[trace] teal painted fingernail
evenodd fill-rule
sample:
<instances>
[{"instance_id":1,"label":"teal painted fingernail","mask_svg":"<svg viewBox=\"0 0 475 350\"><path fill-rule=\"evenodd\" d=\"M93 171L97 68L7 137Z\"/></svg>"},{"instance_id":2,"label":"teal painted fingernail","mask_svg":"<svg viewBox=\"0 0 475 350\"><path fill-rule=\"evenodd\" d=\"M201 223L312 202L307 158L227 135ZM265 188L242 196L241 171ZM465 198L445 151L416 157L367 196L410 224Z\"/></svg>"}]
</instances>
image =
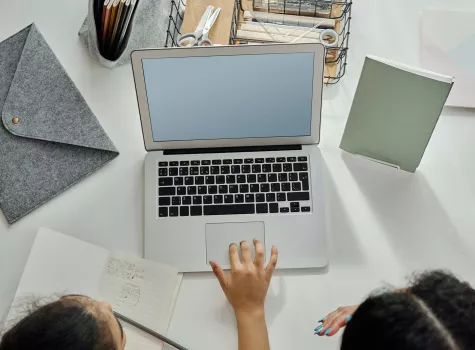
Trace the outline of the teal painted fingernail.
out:
<instances>
[{"instance_id":1,"label":"teal painted fingernail","mask_svg":"<svg viewBox=\"0 0 475 350\"><path fill-rule=\"evenodd\" d=\"M329 328L328 328L324 334L324 335L328 335L331 331L333 329Z\"/></svg>"},{"instance_id":2,"label":"teal painted fingernail","mask_svg":"<svg viewBox=\"0 0 475 350\"><path fill-rule=\"evenodd\" d=\"M323 328L323 324L320 325L313 330L318 333L319 333L322 328Z\"/></svg>"},{"instance_id":3,"label":"teal painted fingernail","mask_svg":"<svg viewBox=\"0 0 475 350\"><path fill-rule=\"evenodd\" d=\"M316 322L321 322L325 320L327 318L325 317L322 318Z\"/></svg>"},{"instance_id":4,"label":"teal painted fingernail","mask_svg":"<svg viewBox=\"0 0 475 350\"><path fill-rule=\"evenodd\" d=\"M352 316L350 315L346 317L346 323L350 322L350 321L352 318Z\"/></svg>"}]
</instances>

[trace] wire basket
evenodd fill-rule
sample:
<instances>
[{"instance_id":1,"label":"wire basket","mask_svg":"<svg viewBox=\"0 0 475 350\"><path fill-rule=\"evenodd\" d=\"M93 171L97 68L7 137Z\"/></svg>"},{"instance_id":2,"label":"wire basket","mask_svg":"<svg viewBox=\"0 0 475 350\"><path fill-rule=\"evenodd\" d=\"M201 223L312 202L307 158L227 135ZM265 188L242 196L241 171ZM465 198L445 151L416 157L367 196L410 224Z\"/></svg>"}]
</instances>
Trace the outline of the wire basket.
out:
<instances>
[{"instance_id":1,"label":"wire basket","mask_svg":"<svg viewBox=\"0 0 475 350\"><path fill-rule=\"evenodd\" d=\"M338 42L336 46L327 48L324 80L326 84L337 84L346 72L348 50L350 31L352 0L253 0L252 2L254 11L258 11L281 14L332 19L336 21L335 31L338 33ZM183 20L183 15L185 7L183 0L171 0L171 7L165 47L171 47L178 46L177 39L180 35L180 27ZM248 39L244 40L237 37L237 31L243 20L244 9L242 5L242 0L235 0L234 8L230 32L229 45L235 45L246 44L253 41ZM277 21L274 18L271 22L279 24L287 24L284 15L281 20Z\"/></svg>"}]
</instances>

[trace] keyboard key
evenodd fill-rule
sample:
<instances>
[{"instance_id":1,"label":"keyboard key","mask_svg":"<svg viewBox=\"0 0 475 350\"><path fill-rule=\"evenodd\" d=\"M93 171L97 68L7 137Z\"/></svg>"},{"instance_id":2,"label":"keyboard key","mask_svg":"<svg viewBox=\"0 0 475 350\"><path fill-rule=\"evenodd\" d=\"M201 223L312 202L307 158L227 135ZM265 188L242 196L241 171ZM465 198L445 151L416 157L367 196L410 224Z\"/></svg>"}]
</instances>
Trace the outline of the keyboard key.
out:
<instances>
[{"instance_id":1,"label":"keyboard key","mask_svg":"<svg viewBox=\"0 0 475 350\"><path fill-rule=\"evenodd\" d=\"M169 166L174 166L174 167L179 165L178 161L171 161L170 163L169 161Z\"/></svg>"},{"instance_id":2,"label":"keyboard key","mask_svg":"<svg viewBox=\"0 0 475 350\"><path fill-rule=\"evenodd\" d=\"M193 196L193 205L201 205L202 203L202 197L200 196Z\"/></svg>"},{"instance_id":3,"label":"keyboard key","mask_svg":"<svg viewBox=\"0 0 475 350\"><path fill-rule=\"evenodd\" d=\"M262 203L260 204L256 204L256 213L268 213L268 204L266 203Z\"/></svg>"},{"instance_id":4,"label":"keyboard key","mask_svg":"<svg viewBox=\"0 0 475 350\"><path fill-rule=\"evenodd\" d=\"M247 175L247 182L250 183L255 183L257 180L257 178L255 174L249 174L251 175Z\"/></svg>"},{"instance_id":5,"label":"keyboard key","mask_svg":"<svg viewBox=\"0 0 475 350\"><path fill-rule=\"evenodd\" d=\"M229 185L229 193L237 193L239 192L239 188L238 185Z\"/></svg>"},{"instance_id":6,"label":"keyboard key","mask_svg":"<svg viewBox=\"0 0 475 350\"><path fill-rule=\"evenodd\" d=\"M159 196L172 196L176 194L175 189L175 187L159 187Z\"/></svg>"},{"instance_id":7,"label":"keyboard key","mask_svg":"<svg viewBox=\"0 0 475 350\"><path fill-rule=\"evenodd\" d=\"M263 172L267 173L272 171L272 169L271 164L264 164L262 167L262 172Z\"/></svg>"},{"instance_id":8,"label":"keyboard key","mask_svg":"<svg viewBox=\"0 0 475 350\"><path fill-rule=\"evenodd\" d=\"M243 163L243 159L234 159L234 164L242 164Z\"/></svg>"},{"instance_id":9,"label":"keyboard key","mask_svg":"<svg viewBox=\"0 0 475 350\"><path fill-rule=\"evenodd\" d=\"M264 163L264 158L256 158L255 161L255 163Z\"/></svg>"},{"instance_id":10,"label":"keyboard key","mask_svg":"<svg viewBox=\"0 0 475 350\"><path fill-rule=\"evenodd\" d=\"M291 190L291 186L290 183L286 182L287 183L282 183L282 191L289 191Z\"/></svg>"},{"instance_id":11,"label":"keyboard key","mask_svg":"<svg viewBox=\"0 0 475 350\"><path fill-rule=\"evenodd\" d=\"M286 172L291 172L292 170L292 164L290 163L285 163L283 166L283 171Z\"/></svg>"},{"instance_id":12,"label":"keyboard key","mask_svg":"<svg viewBox=\"0 0 475 350\"><path fill-rule=\"evenodd\" d=\"M257 193L255 192L259 192L259 185L257 184L251 184L250 187L250 192Z\"/></svg>"},{"instance_id":13,"label":"keyboard key","mask_svg":"<svg viewBox=\"0 0 475 350\"><path fill-rule=\"evenodd\" d=\"M239 175L236 177L237 183L245 183L246 181L246 176L244 175Z\"/></svg>"},{"instance_id":14,"label":"keyboard key","mask_svg":"<svg viewBox=\"0 0 475 350\"><path fill-rule=\"evenodd\" d=\"M213 198L215 204L222 204L223 202L223 196L221 195L214 195Z\"/></svg>"},{"instance_id":15,"label":"keyboard key","mask_svg":"<svg viewBox=\"0 0 475 350\"><path fill-rule=\"evenodd\" d=\"M187 194L190 195L195 195L197 192L197 187L195 186L188 186L187 189Z\"/></svg>"},{"instance_id":16,"label":"keyboard key","mask_svg":"<svg viewBox=\"0 0 475 350\"><path fill-rule=\"evenodd\" d=\"M233 195L225 195L224 198L224 203L230 204L231 203L232 205L233 201L233 197L234 199Z\"/></svg>"},{"instance_id":17,"label":"keyboard key","mask_svg":"<svg viewBox=\"0 0 475 350\"><path fill-rule=\"evenodd\" d=\"M188 167L180 167L179 172L180 176L183 176L188 175Z\"/></svg>"},{"instance_id":18,"label":"keyboard key","mask_svg":"<svg viewBox=\"0 0 475 350\"><path fill-rule=\"evenodd\" d=\"M288 213L290 211L289 208L285 207L281 207L283 208L280 208L280 213Z\"/></svg>"},{"instance_id":19,"label":"keyboard key","mask_svg":"<svg viewBox=\"0 0 475 350\"><path fill-rule=\"evenodd\" d=\"M282 164L276 163L278 164L273 164L272 169L272 171L277 173L282 171Z\"/></svg>"},{"instance_id":20,"label":"keyboard key","mask_svg":"<svg viewBox=\"0 0 475 350\"><path fill-rule=\"evenodd\" d=\"M212 185L208 187L208 194L217 194L218 192L218 186L214 185Z\"/></svg>"},{"instance_id":21,"label":"keyboard key","mask_svg":"<svg viewBox=\"0 0 475 350\"><path fill-rule=\"evenodd\" d=\"M173 185L173 178L171 177L160 177L158 181L159 186L169 186Z\"/></svg>"},{"instance_id":22,"label":"keyboard key","mask_svg":"<svg viewBox=\"0 0 475 350\"><path fill-rule=\"evenodd\" d=\"M291 208L296 207L300 207L300 203L298 202L291 202L290 205Z\"/></svg>"},{"instance_id":23,"label":"keyboard key","mask_svg":"<svg viewBox=\"0 0 475 350\"><path fill-rule=\"evenodd\" d=\"M219 170L220 170L219 166L211 166L210 171L211 174L219 174Z\"/></svg>"},{"instance_id":24,"label":"keyboard key","mask_svg":"<svg viewBox=\"0 0 475 350\"><path fill-rule=\"evenodd\" d=\"M202 195L207 194L207 186L199 186L198 189L198 194Z\"/></svg>"},{"instance_id":25,"label":"keyboard key","mask_svg":"<svg viewBox=\"0 0 475 350\"><path fill-rule=\"evenodd\" d=\"M274 163L275 162L275 158L266 158L266 162L269 163Z\"/></svg>"},{"instance_id":26,"label":"keyboard key","mask_svg":"<svg viewBox=\"0 0 475 350\"><path fill-rule=\"evenodd\" d=\"M288 181L287 176L287 174L285 173L279 173L278 176L280 182L286 182Z\"/></svg>"},{"instance_id":27,"label":"keyboard key","mask_svg":"<svg viewBox=\"0 0 475 350\"><path fill-rule=\"evenodd\" d=\"M253 203L255 201L255 197L254 194L246 194L245 197L245 202L248 203Z\"/></svg>"},{"instance_id":28,"label":"keyboard key","mask_svg":"<svg viewBox=\"0 0 475 350\"><path fill-rule=\"evenodd\" d=\"M221 166L221 174L229 174L230 172L230 166L226 165L222 165L224 166Z\"/></svg>"},{"instance_id":29,"label":"keyboard key","mask_svg":"<svg viewBox=\"0 0 475 350\"><path fill-rule=\"evenodd\" d=\"M301 207L301 212L310 212L311 210L311 208L307 206L305 207Z\"/></svg>"},{"instance_id":30,"label":"keyboard key","mask_svg":"<svg viewBox=\"0 0 475 350\"><path fill-rule=\"evenodd\" d=\"M215 165L220 165L222 163L221 160L212 160L212 164Z\"/></svg>"},{"instance_id":31,"label":"keyboard key","mask_svg":"<svg viewBox=\"0 0 475 350\"><path fill-rule=\"evenodd\" d=\"M277 174L269 174L268 177L268 181L271 182L277 182Z\"/></svg>"},{"instance_id":32,"label":"keyboard key","mask_svg":"<svg viewBox=\"0 0 475 350\"><path fill-rule=\"evenodd\" d=\"M201 165L210 165L211 163L211 161L209 160L202 160L201 163Z\"/></svg>"},{"instance_id":33,"label":"keyboard key","mask_svg":"<svg viewBox=\"0 0 475 350\"><path fill-rule=\"evenodd\" d=\"M181 187L177 187L177 195L186 195L186 193L187 191L185 186L179 186Z\"/></svg>"},{"instance_id":34,"label":"keyboard key","mask_svg":"<svg viewBox=\"0 0 475 350\"><path fill-rule=\"evenodd\" d=\"M309 190L309 182L308 173L304 172L299 174L299 178L302 183L302 190L307 191Z\"/></svg>"},{"instance_id":35,"label":"keyboard key","mask_svg":"<svg viewBox=\"0 0 475 350\"><path fill-rule=\"evenodd\" d=\"M292 185L292 191L297 192L302 190L302 187L300 182L293 182Z\"/></svg>"},{"instance_id":36,"label":"keyboard key","mask_svg":"<svg viewBox=\"0 0 475 350\"><path fill-rule=\"evenodd\" d=\"M228 192L228 186L226 185L220 185L219 188L219 193L222 194L227 194Z\"/></svg>"},{"instance_id":37,"label":"keyboard key","mask_svg":"<svg viewBox=\"0 0 475 350\"><path fill-rule=\"evenodd\" d=\"M292 192L287 194L288 201L303 201L310 200L309 192Z\"/></svg>"},{"instance_id":38,"label":"keyboard key","mask_svg":"<svg viewBox=\"0 0 475 350\"><path fill-rule=\"evenodd\" d=\"M182 205L190 205L191 203L191 201L192 197L190 196L186 196L182 197Z\"/></svg>"},{"instance_id":39,"label":"keyboard key","mask_svg":"<svg viewBox=\"0 0 475 350\"><path fill-rule=\"evenodd\" d=\"M277 203L270 203L269 206L269 212L272 213L278 213L279 209L279 207Z\"/></svg>"},{"instance_id":40,"label":"keyboard key","mask_svg":"<svg viewBox=\"0 0 475 350\"><path fill-rule=\"evenodd\" d=\"M172 176L177 176L178 174L178 168L176 167L172 167L174 168L169 168L169 175Z\"/></svg>"},{"instance_id":41,"label":"keyboard key","mask_svg":"<svg viewBox=\"0 0 475 350\"><path fill-rule=\"evenodd\" d=\"M223 164L232 164L232 160L230 159L225 159L224 161L223 159Z\"/></svg>"},{"instance_id":42,"label":"keyboard key","mask_svg":"<svg viewBox=\"0 0 475 350\"><path fill-rule=\"evenodd\" d=\"M207 166L202 166L200 169L200 174L203 175L208 175L210 172L210 168Z\"/></svg>"},{"instance_id":43,"label":"keyboard key","mask_svg":"<svg viewBox=\"0 0 475 350\"><path fill-rule=\"evenodd\" d=\"M244 195L242 194L235 194L235 203L244 203Z\"/></svg>"},{"instance_id":44,"label":"keyboard key","mask_svg":"<svg viewBox=\"0 0 475 350\"><path fill-rule=\"evenodd\" d=\"M195 179L195 185L203 185L205 183L205 179L204 176L196 176Z\"/></svg>"},{"instance_id":45,"label":"keyboard key","mask_svg":"<svg viewBox=\"0 0 475 350\"><path fill-rule=\"evenodd\" d=\"M278 193L277 196L277 201L286 201L286 194L284 193Z\"/></svg>"},{"instance_id":46,"label":"keyboard key","mask_svg":"<svg viewBox=\"0 0 475 350\"><path fill-rule=\"evenodd\" d=\"M190 176L189 177L185 177L185 185L193 185L194 183L194 178Z\"/></svg>"},{"instance_id":47,"label":"keyboard key","mask_svg":"<svg viewBox=\"0 0 475 350\"><path fill-rule=\"evenodd\" d=\"M170 207L169 210L169 216L172 217L177 217L178 215L178 207Z\"/></svg>"},{"instance_id":48,"label":"keyboard key","mask_svg":"<svg viewBox=\"0 0 475 350\"><path fill-rule=\"evenodd\" d=\"M266 196L266 201L269 202L275 202L276 198L275 193L267 193Z\"/></svg>"},{"instance_id":49,"label":"keyboard key","mask_svg":"<svg viewBox=\"0 0 475 350\"><path fill-rule=\"evenodd\" d=\"M298 181L298 174L296 173L290 173L289 176L289 181Z\"/></svg>"},{"instance_id":50,"label":"keyboard key","mask_svg":"<svg viewBox=\"0 0 475 350\"><path fill-rule=\"evenodd\" d=\"M244 160L244 163L247 164L251 164L255 161L251 158L248 158Z\"/></svg>"},{"instance_id":51,"label":"keyboard key","mask_svg":"<svg viewBox=\"0 0 475 350\"><path fill-rule=\"evenodd\" d=\"M191 167L190 170L190 175L199 175L199 167Z\"/></svg>"},{"instance_id":52,"label":"keyboard key","mask_svg":"<svg viewBox=\"0 0 475 350\"><path fill-rule=\"evenodd\" d=\"M180 161L180 166L189 166L189 163L191 162L187 161Z\"/></svg>"},{"instance_id":53,"label":"keyboard key","mask_svg":"<svg viewBox=\"0 0 475 350\"><path fill-rule=\"evenodd\" d=\"M206 195L204 196L203 197L203 204L212 204L213 202L213 197L210 195Z\"/></svg>"},{"instance_id":54,"label":"keyboard key","mask_svg":"<svg viewBox=\"0 0 475 350\"><path fill-rule=\"evenodd\" d=\"M204 215L225 215L246 214L255 214L255 208L254 204L235 204L231 205L204 205Z\"/></svg>"},{"instance_id":55,"label":"keyboard key","mask_svg":"<svg viewBox=\"0 0 475 350\"><path fill-rule=\"evenodd\" d=\"M257 177L257 181L261 183L263 182L267 182L267 175L265 174L259 174Z\"/></svg>"},{"instance_id":56,"label":"keyboard key","mask_svg":"<svg viewBox=\"0 0 475 350\"><path fill-rule=\"evenodd\" d=\"M158 211L159 215L159 217L167 217L168 215L168 207L160 207Z\"/></svg>"},{"instance_id":57,"label":"keyboard key","mask_svg":"<svg viewBox=\"0 0 475 350\"><path fill-rule=\"evenodd\" d=\"M205 181L206 184L209 185L213 185L215 182L215 177L213 176L206 176Z\"/></svg>"},{"instance_id":58,"label":"keyboard key","mask_svg":"<svg viewBox=\"0 0 475 350\"><path fill-rule=\"evenodd\" d=\"M239 186L239 192L242 193L248 193L249 191L249 185L247 184L243 184Z\"/></svg>"},{"instance_id":59,"label":"keyboard key","mask_svg":"<svg viewBox=\"0 0 475 350\"><path fill-rule=\"evenodd\" d=\"M168 166L168 162L162 162L164 161L158 163L159 167L167 167Z\"/></svg>"},{"instance_id":60,"label":"keyboard key","mask_svg":"<svg viewBox=\"0 0 475 350\"><path fill-rule=\"evenodd\" d=\"M198 160L193 160L192 162L191 160L191 165L199 165L202 163Z\"/></svg>"},{"instance_id":61,"label":"keyboard key","mask_svg":"<svg viewBox=\"0 0 475 350\"><path fill-rule=\"evenodd\" d=\"M291 208L291 212L300 212L300 208L298 207L291 207L290 210Z\"/></svg>"},{"instance_id":62,"label":"keyboard key","mask_svg":"<svg viewBox=\"0 0 475 350\"><path fill-rule=\"evenodd\" d=\"M246 174L251 173L251 166L249 165L243 165L242 168L242 173Z\"/></svg>"},{"instance_id":63,"label":"keyboard key","mask_svg":"<svg viewBox=\"0 0 475 350\"><path fill-rule=\"evenodd\" d=\"M181 205L181 197L177 196L179 197L172 197L172 205Z\"/></svg>"},{"instance_id":64,"label":"keyboard key","mask_svg":"<svg viewBox=\"0 0 475 350\"><path fill-rule=\"evenodd\" d=\"M235 175L227 175L226 178L226 183L230 184L234 184L236 182L236 178Z\"/></svg>"},{"instance_id":65,"label":"keyboard key","mask_svg":"<svg viewBox=\"0 0 475 350\"><path fill-rule=\"evenodd\" d=\"M286 160L286 158L284 157L278 157L277 160L277 162L285 162Z\"/></svg>"},{"instance_id":66,"label":"keyboard key","mask_svg":"<svg viewBox=\"0 0 475 350\"><path fill-rule=\"evenodd\" d=\"M296 157L287 157L287 161L290 162L296 162L297 158L296 160Z\"/></svg>"},{"instance_id":67,"label":"keyboard key","mask_svg":"<svg viewBox=\"0 0 475 350\"><path fill-rule=\"evenodd\" d=\"M159 176L167 176L168 174L168 169L166 168L159 168Z\"/></svg>"},{"instance_id":68,"label":"keyboard key","mask_svg":"<svg viewBox=\"0 0 475 350\"><path fill-rule=\"evenodd\" d=\"M261 193L257 194L256 195L256 202L265 202L265 195Z\"/></svg>"},{"instance_id":69,"label":"keyboard key","mask_svg":"<svg viewBox=\"0 0 475 350\"><path fill-rule=\"evenodd\" d=\"M184 184L184 180L183 177L175 177L174 180L174 185L177 186L182 186Z\"/></svg>"},{"instance_id":70,"label":"keyboard key","mask_svg":"<svg viewBox=\"0 0 475 350\"><path fill-rule=\"evenodd\" d=\"M260 187L260 192L269 192L270 190L270 185L268 184L261 184Z\"/></svg>"},{"instance_id":71,"label":"keyboard key","mask_svg":"<svg viewBox=\"0 0 475 350\"><path fill-rule=\"evenodd\" d=\"M308 171L308 168L307 163L295 163L294 166L294 171Z\"/></svg>"},{"instance_id":72,"label":"keyboard key","mask_svg":"<svg viewBox=\"0 0 475 350\"><path fill-rule=\"evenodd\" d=\"M260 164L256 164L252 166L252 173L260 173L262 171L261 166Z\"/></svg>"},{"instance_id":73,"label":"keyboard key","mask_svg":"<svg viewBox=\"0 0 475 350\"><path fill-rule=\"evenodd\" d=\"M306 162L307 161L307 157L305 156L300 156L302 157L298 157L298 161L301 162Z\"/></svg>"},{"instance_id":74,"label":"keyboard key","mask_svg":"<svg viewBox=\"0 0 475 350\"><path fill-rule=\"evenodd\" d=\"M231 173L234 174L240 174L241 172L241 166L239 165L233 165L231 168Z\"/></svg>"},{"instance_id":75,"label":"keyboard key","mask_svg":"<svg viewBox=\"0 0 475 350\"><path fill-rule=\"evenodd\" d=\"M216 184L224 184L226 183L226 179L225 176L221 175L217 176L216 177Z\"/></svg>"},{"instance_id":76,"label":"keyboard key","mask_svg":"<svg viewBox=\"0 0 475 350\"><path fill-rule=\"evenodd\" d=\"M189 216L189 207L187 206L181 206L180 209L180 216Z\"/></svg>"},{"instance_id":77,"label":"keyboard key","mask_svg":"<svg viewBox=\"0 0 475 350\"><path fill-rule=\"evenodd\" d=\"M202 214L202 206L191 206L190 208L190 212L191 216L201 216Z\"/></svg>"},{"instance_id":78,"label":"keyboard key","mask_svg":"<svg viewBox=\"0 0 475 350\"><path fill-rule=\"evenodd\" d=\"M159 206L166 206L170 205L171 201L170 197L160 197L159 200Z\"/></svg>"},{"instance_id":79,"label":"keyboard key","mask_svg":"<svg viewBox=\"0 0 475 350\"><path fill-rule=\"evenodd\" d=\"M280 183L272 183L271 186L271 191L274 192L280 192Z\"/></svg>"}]
</instances>

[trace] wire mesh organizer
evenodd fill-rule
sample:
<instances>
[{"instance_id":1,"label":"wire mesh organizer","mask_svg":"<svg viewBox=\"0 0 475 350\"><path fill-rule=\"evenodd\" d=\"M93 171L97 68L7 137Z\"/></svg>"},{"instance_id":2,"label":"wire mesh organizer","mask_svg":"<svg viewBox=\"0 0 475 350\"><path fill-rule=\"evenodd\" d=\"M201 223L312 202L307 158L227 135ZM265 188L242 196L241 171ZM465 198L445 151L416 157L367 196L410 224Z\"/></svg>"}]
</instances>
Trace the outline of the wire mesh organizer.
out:
<instances>
[{"instance_id":1,"label":"wire mesh organizer","mask_svg":"<svg viewBox=\"0 0 475 350\"><path fill-rule=\"evenodd\" d=\"M239 38L237 34L239 28L244 21L245 9L255 14L263 13L282 14L283 16L274 16L270 19L262 19L262 15L257 21L263 23L269 23L298 26L308 30L313 27L304 22L304 18L312 17L333 20L335 24L334 29L338 34L338 44L327 48L324 80L326 84L337 84L346 72L347 58L349 45L352 0L235 0L229 39L229 45L239 45L260 41ZM165 47L178 46L177 39L180 35L180 26L183 21L183 16L185 5L184 0L171 0L171 7ZM302 22L295 22L295 16L301 16ZM247 4L243 8L243 1ZM283 15L293 15L289 17Z\"/></svg>"}]
</instances>

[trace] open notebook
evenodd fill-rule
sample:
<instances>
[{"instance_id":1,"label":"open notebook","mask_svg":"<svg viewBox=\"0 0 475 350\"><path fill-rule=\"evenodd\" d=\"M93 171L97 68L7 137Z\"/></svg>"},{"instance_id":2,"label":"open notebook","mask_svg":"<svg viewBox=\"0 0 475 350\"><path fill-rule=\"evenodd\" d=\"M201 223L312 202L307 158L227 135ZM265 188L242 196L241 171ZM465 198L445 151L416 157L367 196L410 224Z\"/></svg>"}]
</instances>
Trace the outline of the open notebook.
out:
<instances>
[{"instance_id":1,"label":"open notebook","mask_svg":"<svg viewBox=\"0 0 475 350\"><path fill-rule=\"evenodd\" d=\"M112 304L114 310L161 334L166 334L169 325L182 278L176 268L149 261L123 253L111 253L105 249L42 227L38 232L16 293L12 307L7 317L6 327L11 326L24 315L25 306L34 298L44 298L45 302L50 302L63 295L76 294L86 295L99 300L106 300ZM162 342L130 325L123 323L127 338L127 349L162 349Z\"/></svg>"}]
</instances>

